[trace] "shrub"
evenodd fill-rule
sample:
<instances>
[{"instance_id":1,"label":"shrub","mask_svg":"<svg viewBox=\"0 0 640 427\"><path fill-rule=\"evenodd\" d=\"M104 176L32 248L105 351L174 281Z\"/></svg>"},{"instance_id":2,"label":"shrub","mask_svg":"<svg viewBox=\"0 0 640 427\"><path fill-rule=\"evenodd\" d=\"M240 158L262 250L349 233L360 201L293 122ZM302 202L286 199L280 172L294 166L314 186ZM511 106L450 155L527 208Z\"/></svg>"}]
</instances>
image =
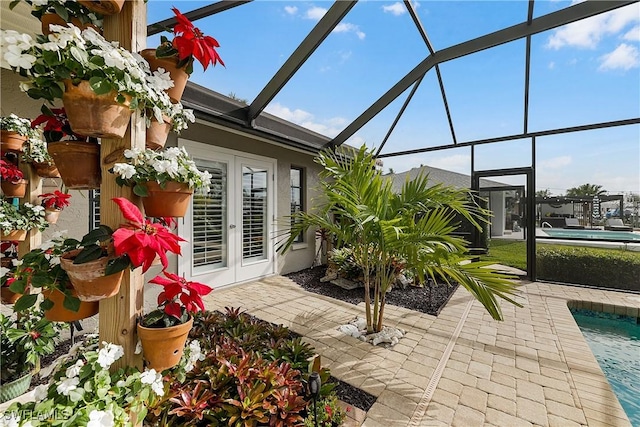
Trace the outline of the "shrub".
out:
<instances>
[{"instance_id":1,"label":"shrub","mask_svg":"<svg viewBox=\"0 0 640 427\"><path fill-rule=\"evenodd\" d=\"M595 249L578 247L564 247L562 248L540 248L537 252L537 277L540 279L626 290L640 290L640 257L637 253L626 251L603 251Z\"/></svg>"}]
</instances>

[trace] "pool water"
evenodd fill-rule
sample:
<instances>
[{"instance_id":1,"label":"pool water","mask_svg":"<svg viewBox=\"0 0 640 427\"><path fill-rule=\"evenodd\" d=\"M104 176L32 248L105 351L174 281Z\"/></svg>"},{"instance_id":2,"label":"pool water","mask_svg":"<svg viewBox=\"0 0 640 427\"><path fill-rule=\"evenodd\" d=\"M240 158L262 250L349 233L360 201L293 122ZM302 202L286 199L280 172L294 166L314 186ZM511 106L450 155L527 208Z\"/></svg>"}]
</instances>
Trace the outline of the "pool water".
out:
<instances>
[{"instance_id":1,"label":"pool water","mask_svg":"<svg viewBox=\"0 0 640 427\"><path fill-rule=\"evenodd\" d=\"M550 237L557 238L562 238L588 240L602 240L628 242L640 242L640 234L632 232L596 230L579 230L546 228L541 230Z\"/></svg>"},{"instance_id":2,"label":"pool water","mask_svg":"<svg viewBox=\"0 0 640 427\"><path fill-rule=\"evenodd\" d=\"M570 309L585 338L612 388L633 426L640 426L640 325L636 318L584 310Z\"/></svg>"}]
</instances>

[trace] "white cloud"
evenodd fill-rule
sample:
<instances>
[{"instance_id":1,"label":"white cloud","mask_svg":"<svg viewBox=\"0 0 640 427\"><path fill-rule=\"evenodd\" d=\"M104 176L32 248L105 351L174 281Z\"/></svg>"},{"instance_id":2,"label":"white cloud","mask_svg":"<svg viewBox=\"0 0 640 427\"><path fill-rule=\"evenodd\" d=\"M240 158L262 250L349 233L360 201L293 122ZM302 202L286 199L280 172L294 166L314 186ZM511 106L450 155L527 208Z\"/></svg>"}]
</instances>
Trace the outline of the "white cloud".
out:
<instances>
[{"instance_id":1,"label":"white cloud","mask_svg":"<svg viewBox=\"0 0 640 427\"><path fill-rule=\"evenodd\" d=\"M390 13L396 16L398 16L402 15L408 11L402 2L397 2L390 5L384 5L382 8L385 13Z\"/></svg>"},{"instance_id":2,"label":"white cloud","mask_svg":"<svg viewBox=\"0 0 640 427\"><path fill-rule=\"evenodd\" d=\"M640 42L640 25L637 25L627 32L623 37L624 40L631 41Z\"/></svg>"},{"instance_id":3,"label":"white cloud","mask_svg":"<svg viewBox=\"0 0 640 427\"><path fill-rule=\"evenodd\" d=\"M268 113L294 123L318 133L326 136L333 137L337 135L347 124L347 120L341 117L337 117L321 120L317 120L313 114L301 109L291 109L276 102L268 105L269 106L264 110Z\"/></svg>"},{"instance_id":4,"label":"white cloud","mask_svg":"<svg viewBox=\"0 0 640 427\"><path fill-rule=\"evenodd\" d=\"M366 34L360 30L359 26L356 25L351 23L343 22L344 23L340 23L334 28L333 32L342 33L347 33L351 32L355 33L360 40L363 40L366 36Z\"/></svg>"},{"instance_id":5,"label":"white cloud","mask_svg":"<svg viewBox=\"0 0 640 427\"><path fill-rule=\"evenodd\" d=\"M555 30L548 40L547 47L556 50L566 46L570 46L582 48L594 49L605 35L614 35L620 32L629 24L640 21L640 5L636 3L613 11L595 16L572 23Z\"/></svg>"},{"instance_id":6,"label":"white cloud","mask_svg":"<svg viewBox=\"0 0 640 427\"><path fill-rule=\"evenodd\" d=\"M601 63L599 70L603 71L619 69L627 70L640 66L640 56L637 47L622 43L613 51L600 57Z\"/></svg>"},{"instance_id":7,"label":"white cloud","mask_svg":"<svg viewBox=\"0 0 640 427\"><path fill-rule=\"evenodd\" d=\"M308 19L315 20L319 20L326 14L327 10L327 9L315 6L310 8L306 11L305 18Z\"/></svg>"},{"instance_id":8,"label":"white cloud","mask_svg":"<svg viewBox=\"0 0 640 427\"><path fill-rule=\"evenodd\" d=\"M557 169L565 167L572 163L572 156L559 156L540 161L538 165L538 169Z\"/></svg>"},{"instance_id":9,"label":"white cloud","mask_svg":"<svg viewBox=\"0 0 640 427\"><path fill-rule=\"evenodd\" d=\"M298 9L296 6L285 6L284 9L286 13L290 15L294 15L297 13Z\"/></svg>"}]
</instances>

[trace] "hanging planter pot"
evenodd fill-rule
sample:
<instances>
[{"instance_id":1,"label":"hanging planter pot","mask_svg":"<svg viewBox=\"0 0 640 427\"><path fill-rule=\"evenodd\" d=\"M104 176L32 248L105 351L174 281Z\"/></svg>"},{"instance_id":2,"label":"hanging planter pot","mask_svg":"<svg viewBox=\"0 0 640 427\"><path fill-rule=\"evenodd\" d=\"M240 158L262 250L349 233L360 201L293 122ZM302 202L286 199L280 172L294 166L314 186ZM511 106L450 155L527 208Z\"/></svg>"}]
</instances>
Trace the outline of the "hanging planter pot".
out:
<instances>
[{"instance_id":1,"label":"hanging planter pot","mask_svg":"<svg viewBox=\"0 0 640 427\"><path fill-rule=\"evenodd\" d=\"M154 150L162 149L165 145L171 128L171 119L165 116L163 117L164 121L162 123L153 118L150 123L150 127L147 128L146 133L146 148Z\"/></svg>"},{"instance_id":2,"label":"hanging planter pot","mask_svg":"<svg viewBox=\"0 0 640 427\"><path fill-rule=\"evenodd\" d=\"M184 67L178 67L179 60L178 57L170 57L156 58L156 49L143 49L140 53L143 58L149 63L151 71L155 71L159 68L163 68L170 73L171 78L174 82L174 86L166 91L172 102L176 103L180 101L190 75L184 70Z\"/></svg>"},{"instance_id":3,"label":"hanging planter pot","mask_svg":"<svg viewBox=\"0 0 640 427\"><path fill-rule=\"evenodd\" d=\"M193 318L190 318L188 322L178 325L166 328L149 328L138 324L137 328L138 336L142 344L143 352L143 356L147 363L148 369L154 369L159 372L174 366L179 362L183 354L186 341L190 330L193 324Z\"/></svg>"},{"instance_id":4,"label":"hanging planter pot","mask_svg":"<svg viewBox=\"0 0 640 427\"><path fill-rule=\"evenodd\" d=\"M3 303L8 304L13 304L24 294L14 292L6 286L0 287L0 298ZM29 293L30 286L27 286L25 292Z\"/></svg>"},{"instance_id":5,"label":"hanging planter pot","mask_svg":"<svg viewBox=\"0 0 640 427\"><path fill-rule=\"evenodd\" d=\"M51 209L47 208L46 210L45 208L45 220L50 224L56 224L58 219L61 212L61 210L55 209Z\"/></svg>"},{"instance_id":6,"label":"hanging planter pot","mask_svg":"<svg viewBox=\"0 0 640 427\"><path fill-rule=\"evenodd\" d=\"M51 164L44 162L46 163L32 163L33 166L37 175L43 178L59 178L60 174L55 164Z\"/></svg>"},{"instance_id":7,"label":"hanging planter pot","mask_svg":"<svg viewBox=\"0 0 640 427\"><path fill-rule=\"evenodd\" d=\"M0 385L0 403L3 403L20 396L24 394L30 387L33 373L29 372L21 377L15 380L8 383L4 383Z\"/></svg>"},{"instance_id":8,"label":"hanging planter pot","mask_svg":"<svg viewBox=\"0 0 640 427\"><path fill-rule=\"evenodd\" d=\"M170 181L165 183L165 188L163 188L155 181L146 182L146 187L148 192L148 196L141 199L144 207L146 216L153 217L183 217L188 209L193 190L191 190L187 184Z\"/></svg>"},{"instance_id":9,"label":"hanging planter pot","mask_svg":"<svg viewBox=\"0 0 640 427\"><path fill-rule=\"evenodd\" d=\"M20 181L14 182L3 180L0 184L2 191L6 197L21 198L25 196L27 187L28 181L24 179L20 179Z\"/></svg>"},{"instance_id":10,"label":"hanging planter pot","mask_svg":"<svg viewBox=\"0 0 640 427\"><path fill-rule=\"evenodd\" d=\"M51 309L43 311L45 318L51 321L62 322L70 322L84 319L93 316L99 312L99 302L87 302L81 301L77 313L64 307L63 303L64 299L64 294L56 289L43 289L42 293L44 298L53 302ZM71 294L77 297L77 293L74 289Z\"/></svg>"},{"instance_id":11,"label":"hanging planter pot","mask_svg":"<svg viewBox=\"0 0 640 427\"><path fill-rule=\"evenodd\" d=\"M50 25L60 25L66 27L68 22L66 21L60 16L54 13L44 13L41 18L41 30L43 35L47 35L51 34ZM92 28L98 32L98 33L102 34L102 31L103 30L88 22L83 24L77 17L71 17L70 22L71 23L82 31L88 28Z\"/></svg>"},{"instance_id":12,"label":"hanging planter pot","mask_svg":"<svg viewBox=\"0 0 640 427\"><path fill-rule=\"evenodd\" d=\"M76 87L71 80L65 80L65 91L63 95L63 104L72 129L75 133L89 137L106 138L122 138L127 130L132 112L129 108L131 98L125 95L126 101L120 104L116 99L119 93L115 90L103 95L98 95L92 90L88 81L81 81Z\"/></svg>"},{"instance_id":13,"label":"hanging planter pot","mask_svg":"<svg viewBox=\"0 0 640 427\"><path fill-rule=\"evenodd\" d=\"M77 249L63 254L61 258L61 267L66 271L80 301L97 301L111 297L115 295L119 292L121 282L124 274L124 270L107 276L105 276L105 270L110 258L106 257L80 264L74 264L73 260L81 250Z\"/></svg>"},{"instance_id":14,"label":"hanging planter pot","mask_svg":"<svg viewBox=\"0 0 640 427\"><path fill-rule=\"evenodd\" d=\"M23 152L23 144L27 142L27 138L13 131L1 130L0 133L0 139L1 143L0 148L3 152L7 151L18 152Z\"/></svg>"},{"instance_id":15,"label":"hanging planter pot","mask_svg":"<svg viewBox=\"0 0 640 427\"><path fill-rule=\"evenodd\" d=\"M13 230L6 234L4 232L0 233L2 242L3 241L25 241L27 236L27 230Z\"/></svg>"},{"instance_id":16,"label":"hanging planter pot","mask_svg":"<svg viewBox=\"0 0 640 427\"><path fill-rule=\"evenodd\" d=\"M87 8L97 13L104 15L109 15L118 14L122 9L126 0L79 0L79 4L80 3Z\"/></svg>"},{"instance_id":17,"label":"hanging planter pot","mask_svg":"<svg viewBox=\"0 0 640 427\"><path fill-rule=\"evenodd\" d=\"M68 189L96 189L100 187L101 181L100 156L100 147L98 144L76 141L61 141L48 143L48 152L54 160L63 182Z\"/></svg>"}]
</instances>

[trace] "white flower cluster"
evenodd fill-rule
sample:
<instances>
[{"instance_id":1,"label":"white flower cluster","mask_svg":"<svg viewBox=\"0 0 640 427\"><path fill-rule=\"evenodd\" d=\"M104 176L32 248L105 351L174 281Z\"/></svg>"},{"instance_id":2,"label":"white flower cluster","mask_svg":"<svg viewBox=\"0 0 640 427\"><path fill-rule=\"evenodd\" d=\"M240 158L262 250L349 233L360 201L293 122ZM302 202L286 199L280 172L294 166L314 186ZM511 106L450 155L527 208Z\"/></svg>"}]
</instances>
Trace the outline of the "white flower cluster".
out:
<instances>
[{"instance_id":1,"label":"white flower cluster","mask_svg":"<svg viewBox=\"0 0 640 427\"><path fill-rule=\"evenodd\" d=\"M48 225L44 217L44 207L39 205L35 206L30 203L25 203L16 207L4 200L0 201L0 229L6 234L13 230L29 230L33 228L38 228L42 232Z\"/></svg>"},{"instance_id":2,"label":"white flower cluster","mask_svg":"<svg viewBox=\"0 0 640 427\"><path fill-rule=\"evenodd\" d=\"M99 350L97 363L104 369L109 369L112 364L117 360L124 356L124 351L123 347L115 344L109 343L103 341L103 347Z\"/></svg>"},{"instance_id":3,"label":"white flower cluster","mask_svg":"<svg viewBox=\"0 0 640 427\"><path fill-rule=\"evenodd\" d=\"M185 355L187 359L185 366L185 371L190 372L194 367L197 362L205 359L205 355L202 353L200 343L198 340L192 340L189 344L185 349Z\"/></svg>"},{"instance_id":4,"label":"white flower cluster","mask_svg":"<svg viewBox=\"0 0 640 427\"><path fill-rule=\"evenodd\" d=\"M124 157L130 162L126 163L116 163L111 171L122 180L132 184L153 181L160 183L168 181L173 181L188 184L189 188L204 192L210 192L211 174L207 171L200 171L195 163L191 158L184 147L170 147L163 151L133 149L125 150Z\"/></svg>"},{"instance_id":5,"label":"white flower cluster","mask_svg":"<svg viewBox=\"0 0 640 427\"><path fill-rule=\"evenodd\" d=\"M24 147L23 155L22 156L22 160L28 163L44 163L53 164L53 159L48 152L46 142L37 134L30 138L28 143Z\"/></svg>"},{"instance_id":6,"label":"white flower cluster","mask_svg":"<svg viewBox=\"0 0 640 427\"><path fill-rule=\"evenodd\" d=\"M31 123L30 119L22 118L12 113L8 116L2 116L0 119L0 129L7 131L15 132L30 139L38 137L38 132L31 128Z\"/></svg>"},{"instance_id":7,"label":"white flower cluster","mask_svg":"<svg viewBox=\"0 0 640 427\"><path fill-rule=\"evenodd\" d=\"M140 379L142 384L146 384L150 385L153 391L159 396L163 396L164 394L163 377L161 373L155 371L155 369L150 369L152 370L147 370L140 375Z\"/></svg>"},{"instance_id":8,"label":"white flower cluster","mask_svg":"<svg viewBox=\"0 0 640 427\"><path fill-rule=\"evenodd\" d=\"M89 414L89 422L87 423L87 427L111 427L115 426L114 414L109 410L104 411L98 410L92 410Z\"/></svg>"},{"instance_id":9,"label":"white flower cluster","mask_svg":"<svg viewBox=\"0 0 640 427\"><path fill-rule=\"evenodd\" d=\"M2 30L0 33L0 50L2 53L3 66L6 62L12 67L27 69L32 68L36 61L36 56L29 52L34 43L32 37L27 34L23 34L13 30Z\"/></svg>"}]
</instances>

